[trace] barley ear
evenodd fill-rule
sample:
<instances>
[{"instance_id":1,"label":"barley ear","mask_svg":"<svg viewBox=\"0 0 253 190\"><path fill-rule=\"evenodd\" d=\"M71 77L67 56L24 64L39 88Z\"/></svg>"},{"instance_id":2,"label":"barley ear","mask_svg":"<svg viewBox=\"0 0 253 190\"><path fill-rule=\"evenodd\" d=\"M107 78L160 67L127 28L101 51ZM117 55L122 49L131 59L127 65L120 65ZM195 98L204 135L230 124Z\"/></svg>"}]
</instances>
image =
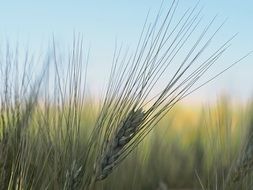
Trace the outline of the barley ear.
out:
<instances>
[{"instance_id":1,"label":"barley ear","mask_svg":"<svg viewBox=\"0 0 253 190\"><path fill-rule=\"evenodd\" d=\"M142 123L144 119L145 113L142 109L135 110L137 111L132 110L128 115L120 124L117 129L118 129L115 136L110 141L107 148L103 155L99 165L100 168L97 174L96 180L102 180L106 178L112 171L117 164L120 157L122 153L124 147L128 144L138 131L138 130Z\"/></svg>"}]
</instances>

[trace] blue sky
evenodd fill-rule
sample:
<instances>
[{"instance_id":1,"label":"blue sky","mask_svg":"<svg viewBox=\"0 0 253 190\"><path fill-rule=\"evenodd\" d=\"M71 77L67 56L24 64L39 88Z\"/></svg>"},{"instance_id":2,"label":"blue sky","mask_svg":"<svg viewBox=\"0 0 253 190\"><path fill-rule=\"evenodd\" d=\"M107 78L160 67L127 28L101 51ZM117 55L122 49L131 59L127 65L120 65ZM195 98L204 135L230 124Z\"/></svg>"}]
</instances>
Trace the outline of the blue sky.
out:
<instances>
[{"instance_id":1,"label":"blue sky","mask_svg":"<svg viewBox=\"0 0 253 190\"><path fill-rule=\"evenodd\" d=\"M105 1L99 0L48 0L38 1L32 0L16 1L10 0L8 1L1 1L0 12L0 40L3 41L7 40L18 41L25 44L28 43L33 47L38 48L47 44L54 35L58 43L66 46L70 43L73 36L73 32L80 32L84 37L84 41L91 50L90 65L89 76L90 74L90 82L99 88L109 69L114 49L115 39L119 42L134 48L147 14L150 9L150 19L154 18L161 1L157 0L109 0ZM253 49L253 1L249 0L240 1L236 0L201 0L200 4L204 6L204 16L209 19L218 14L218 22L222 22L224 19L229 18L218 39L222 39L239 32L238 36L233 43L232 49L224 60L228 64L234 60L242 56ZM251 56L227 72L222 76L193 95L189 100L208 100L213 99L221 93L227 92L236 98L246 99L253 95L253 56ZM192 0L180 0L179 12L193 6L198 1ZM165 10L172 0L165 0ZM217 70L223 69L218 67Z\"/></svg>"}]
</instances>

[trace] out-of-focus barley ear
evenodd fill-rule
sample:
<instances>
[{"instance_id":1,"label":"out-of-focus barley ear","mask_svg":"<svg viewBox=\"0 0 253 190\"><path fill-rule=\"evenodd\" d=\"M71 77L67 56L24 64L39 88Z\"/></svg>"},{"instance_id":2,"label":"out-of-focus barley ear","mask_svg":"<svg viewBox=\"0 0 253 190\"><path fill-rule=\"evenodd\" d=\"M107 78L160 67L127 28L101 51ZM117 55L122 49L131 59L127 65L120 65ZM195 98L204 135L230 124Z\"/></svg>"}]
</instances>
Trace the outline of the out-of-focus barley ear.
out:
<instances>
[{"instance_id":1,"label":"out-of-focus barley ear","mask_svg":"<svg viewBox=\"0 0 253 190\"><path fill-rule=\"evenodd\" d=\"M78 189L78 187L81 182L82 178L81 174L82 166L78 167L76 161L74 160L72 164L70 169L66 171L65 181L64 184L64 188L62 189L67 190Z\"/></svg>"},{"instance_id":2,"label":"out-of-focus barley ear","mask_svg":"<svg viewBox=\"0 0 253 190\"><path fill-rule=\"evenodd\" d=\"M233 182L233 183L237 183L243 180L244 177L252 172L253 168L253 119L251 119L251 123L250 121L248 132L245 139L245 143L243 148L239 155L236 164L235 162L235 166L232 167L231 175L229 180Z\"/></svg>"}]
</instances>

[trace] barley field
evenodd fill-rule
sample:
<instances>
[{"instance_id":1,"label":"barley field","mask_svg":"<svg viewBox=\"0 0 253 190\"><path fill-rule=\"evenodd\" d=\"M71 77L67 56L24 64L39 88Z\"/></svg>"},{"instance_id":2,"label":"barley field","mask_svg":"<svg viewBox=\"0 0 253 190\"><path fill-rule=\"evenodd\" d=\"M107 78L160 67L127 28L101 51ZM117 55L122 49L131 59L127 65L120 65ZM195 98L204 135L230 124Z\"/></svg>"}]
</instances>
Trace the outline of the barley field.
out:
<instances>
[{"instance_id":1,"label":"barley field","mask_svg":"<svg viewBox=\"0 0 253 190\"><path fill-rule=\"evenodd\" d=\"M82 34L74 33L72 42L65 50L57 39L57 35L52 37L46 48L30 49L8 40L0 45L0 190L130 190L239 190L251 190L253 186L253 98L244 101L234 101L233 94L222 93L211 103L186 103L186 99L213 82L217 82L219 78L252 56L252 52L248 51L229 62L223 60L238 34L224 35L222 29L227 21L217 22L217 16L211 17L208 21L204 20L204 12L199 2L181 12L177 13L180 4L178 0L173 0L167 7L162 3L153 19L146 17L136 44L132 49L115 42L110 67L101 64L96 70L89 66L90 50L84 46L84 38ZM94 90L96 85L88 80L90 75L101 79L101 70L107 73L104 87L97 94Z\"/></svg>"}]
</instances>

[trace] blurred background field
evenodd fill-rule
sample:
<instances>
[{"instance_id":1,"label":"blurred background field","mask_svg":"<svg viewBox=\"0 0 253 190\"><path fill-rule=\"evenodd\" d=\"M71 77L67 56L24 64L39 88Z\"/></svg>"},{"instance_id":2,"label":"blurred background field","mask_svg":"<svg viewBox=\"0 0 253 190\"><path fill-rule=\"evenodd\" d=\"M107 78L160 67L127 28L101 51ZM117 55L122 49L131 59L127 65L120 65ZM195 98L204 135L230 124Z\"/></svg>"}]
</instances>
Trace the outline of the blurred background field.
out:
<instances>
[{"instance_id":1,"label":"blurred background field","mask_svg":"<svg viewBox=\"0 0 253 190\"><path fill-rule=\"evenodd\" d=\"M180 104L173 109L158 125L148 136L144 141L105 182L98 183L98 189L194 189L216 189L214 188L222 189L225 184L228 177L228 173L233 173L232 167L240 155L241 150L247 133L252 124L252 112L250 106L236 105L232 106L231 102L229 102L229 98L224 96L212 105L206 106L198 106L198 107ZM243 188L249 187L250 178L240 184L248 184ZM236 182L233 188L237 189Z\"/></svg>"},{"instance_id":2,"label":"blurred background field","mask_svg":"<svg viewBox=\"0 0 253 190\"><path fill-rule=\"evenodd\" d=\"M103 189L107 190L116 189L126 190L133 189L152 189L156 190L177 189L221 189L225 188L225 184L233 179L235 175L233 167L243 153L241 151L247 140L247 136L253 126L252 119L252 107L250 103L246 104L233 104L230 100L228 96L221 96L216 102L209 105L197 106L181 103L176 106L162 119L151 133L144 140L108 178L96 184L95 189ZM71 125L65 128L65 126L58 126L58 122L54 121L46 126L40 125L32 122L30 127L21 133L22 141L15 145L15 139L17 140L17 133L13 131L16 128L5 129L5 133L12 131L14 136L12 140L8 139L8 158L9 164L1 162L0 169L2 177L0 182L3 184L3 170L12 171L16 164L19 163L21 168L27 169L24 173L23 185L26 184L28 179L38 181L28 188L34 189L46 187L45 184L49 184L48 189L64 189L66 180L66 171L72 168L73 160L76 160L77 164L81 164L83 151L84 153L87 146L87 135L94 124L97 112L97 107L93 100L89 99L84 105L85 109L81 113L80 129L79 134L72 133L77 136L65 136L63 131L73 132L76 128ZM228 189L250 189L252 178L249 171L240 181L232 182L233 186ZM21 164L18 158L14 158L20 154L25 157ZM47 159L47 155L50 148L56 153L48 155L53 158ZM46 114L58 114L54 111L47 110ZM23 149L19 152L18 148L23 141ZM1 137L3 137L3 128L1 128ZM35 121L39 122L40 115ZM5 139L1 139L3 145ZM31 175L27 171L33 171ZM49 118L44 120L50 122ZM1 155L3 160L5 155Z\"/></svg>"}]
</instances>

